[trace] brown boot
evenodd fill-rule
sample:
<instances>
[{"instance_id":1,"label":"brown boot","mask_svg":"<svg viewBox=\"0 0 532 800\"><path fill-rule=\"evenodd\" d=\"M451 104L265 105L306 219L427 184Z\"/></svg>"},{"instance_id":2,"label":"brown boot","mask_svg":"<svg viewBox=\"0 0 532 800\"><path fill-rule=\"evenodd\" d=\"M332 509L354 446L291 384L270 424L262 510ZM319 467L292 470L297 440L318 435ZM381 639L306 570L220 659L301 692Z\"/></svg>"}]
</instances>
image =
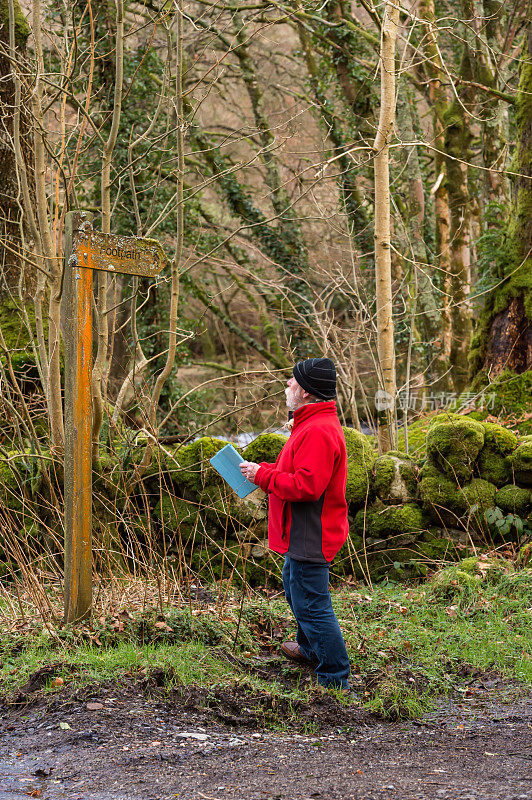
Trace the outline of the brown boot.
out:
<instances>
[{"instance_id":1,"label":"brown boot","mask_svg":"<svg viewBox=\"0 0 532 800\"><path fill-rule=\"evenodd\" d=\"M304 664L310 665L316 663L315 659L309 659L302 654L298 645L297 642L287 641L281 644L281 649L284 655L290 659L297 662Z\"/></svg>"}]
</instances>

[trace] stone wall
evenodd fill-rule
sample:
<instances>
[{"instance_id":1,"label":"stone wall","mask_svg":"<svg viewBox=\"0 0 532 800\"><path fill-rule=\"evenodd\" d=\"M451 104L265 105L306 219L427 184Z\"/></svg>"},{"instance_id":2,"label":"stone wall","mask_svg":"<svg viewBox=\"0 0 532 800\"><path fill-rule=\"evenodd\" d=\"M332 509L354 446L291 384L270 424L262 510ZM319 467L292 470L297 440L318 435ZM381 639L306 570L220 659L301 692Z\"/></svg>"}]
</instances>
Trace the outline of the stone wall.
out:
<instances>
[{"instance_id":1,"label":"stone wall","mask_svg":"<svg viewBox=\"0 0 532 800\"><path fill-rule=\"evenodd\" d=\"M505 542L523 545L530 539L532 500L532 436L520 436L500 425L457 414L446 413L434 416L423 430L423 441L417 429L417 458L398 450L379 457L371 439L350 428L344 429L348 453L347 499L349 508L350 536L332 567L335 574L396 580L422 576L445 561L461 559L474 549L503 546ZM99 473L94 475L94 528L99 552L108 547L123 552L126 561L131 550L151 549L172 560L180 577L190 570L201 573L205 580L231 576L236 581L278 583L280 558L267 551L267 498L260 489L241 501L210 466L209 458L227 442L205 436L186 446L161 447L147 474L137 473L143 450L139 441L103 458ZM51 515L53 484L61 481L60 464L45 476L34 452L12 453L0 465L0 514L24 534L31 526L33 549L54 531L54 548L57 553L57 538L61 536L60 525ZM287 438L278 434L263 434L240 452L248 461L274 461Z\"/></svg>"}]
</instances>

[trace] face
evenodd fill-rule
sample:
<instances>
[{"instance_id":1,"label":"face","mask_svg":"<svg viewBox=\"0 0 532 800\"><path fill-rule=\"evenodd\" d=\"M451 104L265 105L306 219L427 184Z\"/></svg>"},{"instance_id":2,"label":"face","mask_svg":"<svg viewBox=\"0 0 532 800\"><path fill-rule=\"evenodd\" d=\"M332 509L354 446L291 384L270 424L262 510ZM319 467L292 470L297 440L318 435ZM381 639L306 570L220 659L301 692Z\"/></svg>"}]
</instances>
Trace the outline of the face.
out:
<instances>
[{"instance_id":1,"label":"face","mask_svg":"<svg viewBox=\"0 0 532 800\"><path fill-rule=\"evenodd\" d=\"M297 410L300 406L304 404L304 400L307 394L297 382L295 378L292 377L287 380L287 388L285 389L286 401L286 406L292 411Z\"/></svg>"}]
</instances>

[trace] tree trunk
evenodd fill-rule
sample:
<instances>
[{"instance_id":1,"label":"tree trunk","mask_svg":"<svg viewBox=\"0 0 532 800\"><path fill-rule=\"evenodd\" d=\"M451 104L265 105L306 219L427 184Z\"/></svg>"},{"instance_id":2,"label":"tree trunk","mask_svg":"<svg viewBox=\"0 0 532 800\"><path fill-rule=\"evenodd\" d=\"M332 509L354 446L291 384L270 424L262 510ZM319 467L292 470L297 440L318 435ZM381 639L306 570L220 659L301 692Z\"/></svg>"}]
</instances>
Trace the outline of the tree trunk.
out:
<instances>
[{"instance_id":1,"label":"tree trunk","mask_svg":"<svg viewBox=\"0 0 532 800\"><path fill-rule=\"evenodd\" d=\"M394 326L392 311L392 289L390 231L389 145L393 130L395 114L395 47L399 17L399 7L386 1L382 26L380 66L381 78L381 99L379 123L374 143L375 209L375 266L377 325L377 340L380 394L376 402L379 452L385 452L394 448L396 416L395 411L396 386L395 369Z\"/></svg>"},{"instance_id":2,"label":"tree trunk","mask_svg":"<svg viewBox=\"0 0 532 800\"><path fill-rule=\"evenodd\" d=\"M33 0L32 19L36 63L35 86L32 93L33 137L34 157L33 162L35 186L35 210L38 227L39 249L44 257L50 285L48 312L48 366L47 401L52 443L53 448L62 449L64 438L64 428L60 360L60 345L61 341L60 316L63 265L57 254L53 239L50 221L47 191L47 173L46 144L47 116L43 102L44 96L44 75L45 75L41 4L40 0Z\"/></svg>"},{"instance_id":3,"label":"tree trunk","mask_svg":"<svg viewBox=\"0 0 532 800\"><path fill-rule=\"evenodd\" d=\"M105 381L108 373L107 363L109 338L108 309L107 305L110 275L105 271L97 271L97 297L96 301L97 315L97 351L92 373L93 419L92 439L93 463L97 464L99 456L99 440L104 414ZM101 182L100 186L101 194L102 232L108 234L111 227L111 167L113 152L116 144L122 107L122 95L124 71L123 53L124 43L124 13L123 0L115 0L116 4L115 69L113 108L111 127L103 149Z\"/></svg>"},{"instance_id":4,"label":"tree trunk","mask_svg":"<svg viewBox=\"0 0 532 800\"><path fill-rule=\"evenodd\" d=\"M451 277L450 254L450 220L449 201L446 182L443 178L445 173L444 151L445 147L445 136L444 115L448 106L447 79L441 57L441 51L438 43L434 0L420 0L419 9L419 16L426 21L426 31L423 37L423 50L427 58L425 67L429 80L428 94L432 112L433 136L435 149L434 160L434 170L435 180L434 189L436 241L440 279L439 284L440 291L439 304L441 311L442 360L448 365L450 360L451 344L451 321L449 303ZM440 390L447 390L449 384L448 371L437 382L433 388Z\"/></svg>"},{"instance_id":5,"label":"tree trunk","mask_svg":"<svg viewBox=\"0 0 532 800\"><path fill-rule=\"evenodd\" d=\"M444 121L446 126L445 143L446 184L449 199L450 219L451 320L452 325L450 358L452 380L455 391L459 393L464 390L468 383L469 370L468 357L472 332L471 308L468 299L470 291L471 252L470 245L471 213L471 201L468 184L467 166L465 162L469 159L472 136L469 116L467 112L467 93L463 92L460 99L455 98L444 114ZM461 76L469 79L471 75L470 61L465 47L460 72Z\"/></svg>"},{"instance_id":6,"label":"tree trunk","mask_svg":"<svg viewBox=\"0 0 532 800\"><path fill-rule=\"evenodd\" d=\"M504 238L499 252L498 275L500 282L489 297L481 320L478 341L487 339L483 368L491 379L507 369L520 374L532 367L532 25L529 24L521 57L520 79L516 100L516 118L517 148L512 167L515 174L513 181L513 201ZM528 3L528 20L532 23L532 3Z\"/></svg>"},{"instance_id":7,"label":"tree trunk","mask_svg":"<svg viewBox=\"0 0 532 800\"><path fill-rule=\"evenodd\" d=\"M493 55L504 47L500 31L502 18L505 12L504 5L497 0L462 0L462 18L472 21L467 26L466 42L469 49L469 54L474 80L481 85L497 90L501 78L498 64ZM486 169L482 176L485 200L502 204L506 201L507 181L502 172L505 165L506 153L504 130L504 119L505 105L495 93L483 92L478 95L477 117L483 120L481 128L481 141L483 162Z\"/></svg>"},{"instance_id":8,"label":"tree trunk","mask_svg":"<svg viewBox=\"0 0 532 800\"><path fill-rule=\"evenodd\" d=\"M425 198L423 182L417 147L404 148L402 160L403 164L402 173L407 182L406 211L405 223L407 228L410 251L407 255L413 263L417 293L416 299L420 324L420 332L427 350L428 362L427 376L431 385L440 388L447 368L443 344L443 329L440 310L435 293L432 270L428 263L428 255L424 237L425 207ZM402 138L406 141L415 141L414 128L412 118L412 104L408 85L404 82L398 94L397 109L398 128Z\"/></svg>"},{"instance_id":9,"label":"tree trunk","mask_svg":"<svg viewBox=\"0 0 532 800\"><path fill-rule=\"evenodd\" d=\"M19 181L17 177L16 157L13 145L14 131L15 81L10 77L18 66L12 65L5 54L11 46L19 61L23 61L30 29L18 0L13 0L12 11L13 19L12 40L10 44L10 20L9 3L0 1L0 188L0 274L3 279L0 283L0 292L5 288L4 283L11 288L17 285L22 266L19 254L22 243L20 226L21 216L19 201ZM21 139L23 143L28 141L28 127L27 112L20 114ZM29 163L29 152L24 152L25 162Z\"/></svg>"},{"instance_id":10,"label":"tree trunk","mask_svg":"<svg viewBox=\"0 0 532 800\"><path fill-rule=\"evenodd\" d=\"M239 61L241 75L249 96L261 146L261 158L265 166L266 174L266 182L271 192L271 202L278 219L279 226L282 230L283 237L300 260L305 261L307 257L300 226L282 176L278 157L275 151L276 141L264 109L264 98L255 67L247 46L249 35L241 14L236 12L233 19L236 38L238 45L235 49L235 53Z\"/></svg>"},{"instance_id":11,"label":"tree trunk","mask_svg":"<svg viewBox=\"0 0 532 800\"><path fill-rule=\"evenodd\" d=\"M157 415L161 394L164 386L171 374L175 364L177 347L178 307L180 287L180 268L184 242L184 174L185 170L184 139L185 124L183 94L183 23L184 17L183 0L176 0L174 24L176 45L174 99L173 97L176 123L176 155L175 168L176 190L175 200L176 210L176 248L171 264L170 303L168 333L168 346L165 364L156 379L150 400L148 416L148 423L153 436L158 436ZM139 467L142 472L150 465L155 440L149 438Z\"/></svg>"},{"instance_id":12,"label":"tree trunk","mask_svg":"<svg viewBox=\"0 0 532 800\"><path fill-rule=\"evenodd\" d=\"M316 104L328 138L332 143L339 168L339 181L343 211L345 215L350 237L353 241L358 253L368 254L372 248L371 235L371 221L368 213L363 203L363 197L357 182L357 170L351 157L345 154L349 147L349 143L346 139L336 116L331 108L330 102L324 90L321 73L315 59L309 33L305 26L300 23L297 27L300 42L314 101Z\"/></svg>"}]
</instances>

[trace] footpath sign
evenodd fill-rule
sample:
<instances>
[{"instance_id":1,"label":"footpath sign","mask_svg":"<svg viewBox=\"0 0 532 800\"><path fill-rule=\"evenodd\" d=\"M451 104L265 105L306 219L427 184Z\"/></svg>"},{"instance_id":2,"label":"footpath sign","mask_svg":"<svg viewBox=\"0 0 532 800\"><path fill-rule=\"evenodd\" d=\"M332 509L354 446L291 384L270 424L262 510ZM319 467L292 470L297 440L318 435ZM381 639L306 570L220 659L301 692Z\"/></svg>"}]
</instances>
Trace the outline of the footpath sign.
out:
<instances>
[{"instance_id":1,"label":"footpath sign","mask_svg":"<svg viewBox=\"0 0 532 800\"><path fill-rule=\"evenodd\" d=\"M149 277L158 276L166 262L166 257L160 244L155 240L104 234L92 230L92 215L87 212L68 212L65 221L64 307L65 339L65 443L64 466L65 537L64 623L74 623L90 616L92 601L92 395L91 391L92 359L93 270Z\"/></svg>"},{"instance_id":2,"label":"footpath sign","mask_svg":"<svg viewBox=\"0 0 532 800\"><path fill-rule=\"evenodd\" d=\"M160 273L166 261L166 257L160 244L155 240L101 233L91 230L78 232L75 242L76 251L82 259L90 256L92 269L148 277L155 277Z\"/></svg>"}]
</instances>

